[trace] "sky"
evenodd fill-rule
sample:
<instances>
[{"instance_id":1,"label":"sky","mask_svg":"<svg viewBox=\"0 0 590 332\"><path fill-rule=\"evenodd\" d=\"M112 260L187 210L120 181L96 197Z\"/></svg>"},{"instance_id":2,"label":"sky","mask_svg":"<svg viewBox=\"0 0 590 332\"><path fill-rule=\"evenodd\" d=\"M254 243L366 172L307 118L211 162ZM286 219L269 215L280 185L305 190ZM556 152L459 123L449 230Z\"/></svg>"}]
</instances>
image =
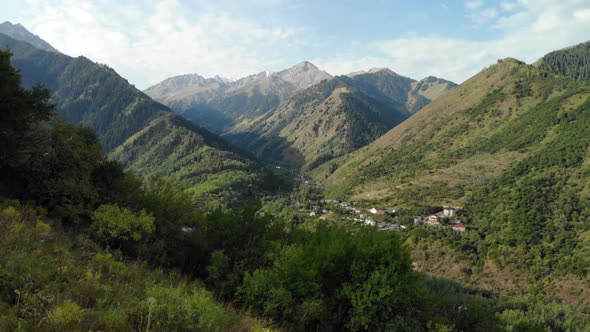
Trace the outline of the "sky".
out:
<instances>
[{"instance_id":1,"label":"sky","mask_svg":"<svg viewBox=\"0 0 590 332\"><path fill-rule=\"evenodd\" d=\"M38 35L63 53L73 56L83 55L97 62L107 64L141 90L170 76L193 73L206 77L218 75L232 79L263 71L279 71L306 60L335 76L376 67L388 67L399 74L419 79L432 75L460 83L501 58L512 57L531 63L551 51L590 40L590 0L458 0L452 1L428 0L406 1L391 0L337 1L315 0L86 0L3 0L0 20L23 24L28 30Z\"/></svg>"}]
</instances>

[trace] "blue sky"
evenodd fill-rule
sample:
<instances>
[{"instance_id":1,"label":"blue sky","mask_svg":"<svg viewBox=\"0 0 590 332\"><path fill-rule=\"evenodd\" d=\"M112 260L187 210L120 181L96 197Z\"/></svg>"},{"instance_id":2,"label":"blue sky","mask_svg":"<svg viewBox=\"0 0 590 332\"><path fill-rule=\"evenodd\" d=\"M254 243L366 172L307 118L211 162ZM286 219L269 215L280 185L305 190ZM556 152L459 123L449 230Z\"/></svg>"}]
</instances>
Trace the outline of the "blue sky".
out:
<instances>
[{"instance_id":1,"label":"blue sky","mask_svg":"<svg viewBox=\"0 0 590 332\"><path fill-rule=\"evenodd\" d=\"M547 52L590 39L590 0L533 0L391 1L254 0L248 1L219 0L215 1L199 0L188 1L174 0L148 1L98 0L90 1L58 0L9 1L2 4L2 20L20 23L64 53L74 56L83 55L112 67L136 86L143 89L170 76L188 73L197 73L207 77L217 75L235 78L262 71L278 71L307 59L332 74L341 74L378 67L388 67L400 74L420 79L430 74L460 83L500 58L514 57L531 63Z\"/></svg>"}]
</instances>

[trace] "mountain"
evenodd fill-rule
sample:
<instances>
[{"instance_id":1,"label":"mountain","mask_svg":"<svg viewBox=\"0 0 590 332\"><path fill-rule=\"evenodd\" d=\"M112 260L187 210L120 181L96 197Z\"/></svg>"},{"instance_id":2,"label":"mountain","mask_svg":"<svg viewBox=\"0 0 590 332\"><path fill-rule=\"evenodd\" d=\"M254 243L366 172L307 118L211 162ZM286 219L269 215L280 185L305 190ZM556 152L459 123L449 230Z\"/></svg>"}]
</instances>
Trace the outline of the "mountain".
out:
<instances>
[{"instance_id":1,"label":"mountain","mask_svg":"<svg viewBox=\"0 0 590 332\"><path fill-rule=\"evenodd\" d=\"M170 78L145 90L146 94L170 107L183 116L219 134L229 131L242 122L251 120L276 106L284 99L301 90L332 77L327 73L320 70L311 63L305 61L288 69L275 73L263 72L245 77L232 82L217 77L215 78L205 79L197 75L187 75Z\"/></svg>"},{"instance_id":2,"label":"mountain","mask_svg":"<svg viewBox=\"0 0 590 332\"><path fill-rule=\"evenodd\" d=\"M346 154L370 143L414 113L416 108L428 103L439 95L454 87L454 83L433 78L428 78L419 82L397 74L387 69L352 76L338 76L330 80L324 80L304 90L281 102L278 106L251 120L242 122L224 136L232 142L254 153L262 159L286 162L311 169L326 161Z\"/></svg>"},{"instance_id":3,"label":"mountain","mask_svg":"<svg viewBox=\"0 0 590 332\"><path fill-rule=\"evenodd\" d=\"M39 49L44 50L50 52L61 53L53 47L47 42L36 35L28 31L25 27L20 24L13 24L8 21L0 24L0 33L21 41L26 42L34 46Z\"/></svg>"},{"instance_id":4,"label":"mountain","mask_svg":"<svg viewBox=\"0 0 590 332\"><path fill-rule=\"evenodd\" d=\"M590 220L590 135L590 86L513 59L504 59L489 67L434 101L366 147L320 166L311 175L323 183L328 196L365 200L373 204L402 207L451 205L464 207L460 217L468 226L464 236L455 236L451 230L416 230L412 236L422 237L413 248L425 258L423 269L435 275L472 283L477 286L524 294L532 289L574 303L587 300L588 292L571 292L573 285L587 285L589 280L590 252L589 230Z\"/></svg>"},{"instance_id":5,"label":"mountain","mask_svg":"<svg viewBox=\"0 0 590 332\"><path fill-rule=\"evenodd\" d=\"M332 77L331 75L324 71L319 70L316 66L311 63L307 61L304 61L288 69L279 72L275 74L271 74L270 76L276 76L285 81L291 84L295 87L295 91L301 90L307 88L324 80Z\"/></svg>"},{"instance_id":6,"label":"mountain","mask_svg":"<svg viewBox=\"0 0 590 332\"><path fill-rule=\"evenodd\" d=\"M187 74L168 78L161 82L148 88L144 92L152 98L166 104L171 105L179 109L184 109L189 107L194 104L206 103L223 91L230 87L230 82L220 77L208 78L204 78L196 74Z\"/></svg>"},{"instance_id":7,"label":"mountain","mask_svg":"<svg viewBox=\"0 0 590 332\"><path fill-rule=\"evenodd\" d=\"M121 161L128 167L145 175L172 176L204 197L212 197L214 202L238 203L246 195L260 189L265 176L254 160L247 157L222 139L202 128L187 122L164 105L156 102L135 88L108 66L95 63L84 57L73 58L59 53L48 52L0 34L0 43L9 47L14 54L12 61L14 66L20 70L24 86L29 87L40 82L52 91L52 99L57 105L58 115L67 122L91 128L95 131L109 157Z\"/></svg>"},{"instance_id":8,"label":"mountain","mask_svg":"<svg viewBox=\"0 0 590 332\"><path fill-rule=\"evenodd\" d=\"M562 101L556 97L568 92L565 88L576 85L571 80L553 75L513 59L506 59L481 72L428 105L368 146L344 158L322 166L315 175L324 180L332 193L397 202L409 200L427 203L452 203L461 205L475 187L498 175L528 154L533 147L537 147L552 125L535 118L536 112L552 101L561 105Z\"/></svg>"},{"instance_id":9,"label":"mountain","mask_svg":"<svg viewBox=\"0 0 590 332\"><path fill-rule=\"evenodd\" d=\"M352 78L358 88L379 99L392 100L405 104L406 112L412 114L419 110L430 102L456 86L453 82L431 76L419 81L399 75L387 68L375 68L366 72L349 74L348 76Z\"/></svg>"},{"instance_id":10,"label":"mountain","mask_svg":"<svg viewBox=\"0 0 590 332\"><path fill-rule=\"evenodd\" d=\"M568 77L581 82L590 83L590 41L573 46L552 52L543 57L535 63L536 66L552 73Z\"/></svg>"},{"instance_id":11,"label":"mountain","mask_svg":"<svg viewBox=\"0 0 590 332\"><path fill-rule=\"evenodd\" d=\"M376 68L369 71L334 78L309 62L305 61L288 69L275 73L261 73L249 76L231 83L205 79L197 75L189 75L174 77L147 89L146 93L168 105L184 117L216 133L222 134L233 143L268 161L285 162L310 169L329 159L337 157L368 144L433 100L457 85L442 79L431 77L418 81L397 74L386 68Z\"/></svg>"}]
</instances>

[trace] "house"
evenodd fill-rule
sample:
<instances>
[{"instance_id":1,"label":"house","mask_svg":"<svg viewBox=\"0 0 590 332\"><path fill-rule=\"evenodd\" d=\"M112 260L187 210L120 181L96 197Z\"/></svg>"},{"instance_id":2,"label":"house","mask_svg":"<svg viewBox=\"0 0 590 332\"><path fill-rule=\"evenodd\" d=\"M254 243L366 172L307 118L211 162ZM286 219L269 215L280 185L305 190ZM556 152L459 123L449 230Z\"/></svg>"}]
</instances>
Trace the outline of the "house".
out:
<instances>
[{"instance_id":1,"label":"house","mask_svg":"<svg viewBox=\"0 0 590 332\"><path fill-rule=\"evenodd\" d=\"M423 223L423 221L424 221L422 216L417 216L413 218L413 223L416 224Z\"/></svg>"},{"instance_id":2,"label":"house","mask_svg":"<svg viewBox=\"0 0 590 332\"><path fill-rule=\"evenodd\" d=\"M385 210L381 208L378 208L374 207L368 211L372 213L372 214L376 214L381 215L385 214Z\"/></svg>"},{"instance_id":3,"label":"house","mask_svg":"<svg viewBox=\"0 0 590 332\"><path fill-rule=\"evenodd\" d=\"M453 217L457 215L457 209L453 207L451 207L447 206L443 208L443 215L447 217Z\"/></svg>"},{"instance_id":4,"label":"house","mask_svg":"<svg viewBox=\"0 0 590 332\"><path fill-rule=\"evenodd\" d=\"M351 204L347 202L341 202L339 205L343 208L350 208L351 206Z\"/></svg>"},{"instance_id":5,"label":"house","mask_svg":"<svg viewBox=\"0 0 590 332\"><path fill-rule=\"evenodd\" d=\"M440 216L439 216L435 214L428 217L424 223L428 225L435 226L440 226L440 220L441 220Z\"/></svg>"},{"instance_id":6,"label":"house","mask_svg":"<svg viewBox=\"0 0 590 332\"><path fill-rule=\"evenodd\" d=\"M466 230L466 225L462 223L458 222L452 224L451 225L453 231L461 232L465 232Z\"/></svg>"}]
</instances>

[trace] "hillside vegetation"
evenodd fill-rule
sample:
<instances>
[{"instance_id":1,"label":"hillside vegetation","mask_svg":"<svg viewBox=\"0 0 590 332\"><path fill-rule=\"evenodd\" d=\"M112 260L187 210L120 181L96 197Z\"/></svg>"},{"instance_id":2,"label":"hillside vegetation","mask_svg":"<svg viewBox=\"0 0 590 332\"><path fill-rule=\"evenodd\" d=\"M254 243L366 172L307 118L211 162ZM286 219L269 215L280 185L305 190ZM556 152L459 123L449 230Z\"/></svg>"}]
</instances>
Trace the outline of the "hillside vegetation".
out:
<instances>
[{"instance_id":1,"label":"hillside vegetation","mask_svg":"<svg viewBox=\"0 0 590 332\"><path fill-rule=\"evenodd\" d=\"M551 52L535 63L536 66L552 73L568 77L581 82L590 83L590 42L586 42L564 49Z\"/></svg>"},{"instance_id":2,"label":"hillside vegetation","mask_svg":"<svg viewBox=\"0 0 590 332\"><path fill-rule=\"evenodd\" d=\"M422 244L433 249L437 243L448 250L436 250L441 257L460 257L457 264L464 264L465 271L456 275L462 280L523 293L558 294L562 298L586 303L590 262L587 258L590 248L587 236L590 226L590 175L588 168L590 157L587 131L590 125L590 86L539 69L511 59L505 59L481 72L427 107L367 147L349 156L322 166L314 175L326 184L333 196L348 195L361 199L370 199L386 204L424 204L437 205L450 204L464 206L462 218L471 229L465 237L437 231ZM489 280L488 275L505 273L515 283L504 287ZM433 269L435 276L442 271Z\"/></svg>"},{"instance_id":3,"label":"hillside vegetation","mask_svg":"<svg viewBox=\"0 0 590 332\"><path fill-rule=\"evenodd\" d=\"M56 105L57 115L65 122L90 128L95 131L103 147L104 152L130 169L135 170L146 176L169 176L181 182L199 195L204 207L226 206L243 202L244 196L252 199L265 191L263 185L267 174L256 162L217 136L198 126L190 124L161 104L155 102L142 92L136 89L109 67L95 63L83 57L73 58L57 53L40 50L26 43L15 40L0 34L0 43L8 46L13 54L12 63L20 70L23 86L28 87L41 83L51 91L51 97ZM225 172L218 172L222 167ZM189 163L197 160L201 162Z\"/></svg>"},{"instance_id":4,"label":"hillside vegetation","mask_svg":"<svg viewBox=\"0 0 590 332\"><path fill-rule=\"evenodd\" d=\"M541 148L554 136L561 119L571 114L584 112L585 102L588 96L588 88L563 77L558 77L512 59L506 59L484 70L461 85L435 101L368 146L344 158L324 164L315 174L318 179L324 182L331 194L373 199L396 203L464 204L474 190L487 181L498 176L534 151Z\"/></svg>"},{"instance_id":5,"label":"hillside vegetation","mask_svg":"<svg viewBox=\"0 0 590 332\"><path fill-rule=\"evenodd\" d=\"M170 113L154 120L111 152L109 157L122 163L137 173L150 175L158 177L171 177L184 184L195 196L200 207L212 210L225 206L240 206L243 202L244 196L254 198L264 188L273 189L271 176L260 168L256 163L249 159L237 157L236 149L225 141L188 121Z\"/></svg>"},{"instance_id":6,"label":"hillside vegetation","mask_svg":"<svg viewBox=\"0 0 590 332\"><path fill-rule=\"evenodd\" d=\"M61 224L43 216L44 209L20 206L16 201L7 201L0 210L0 331L136 331L140 330L163 331L261 331L262 327L255 321L217 303L212 295L201 282L191 280L186 276L174 271L167 272L152 269L145 261L122 259L120 251L104 250L83 233L76 236L55 230Z\"/></svg>"}]
</instances>

